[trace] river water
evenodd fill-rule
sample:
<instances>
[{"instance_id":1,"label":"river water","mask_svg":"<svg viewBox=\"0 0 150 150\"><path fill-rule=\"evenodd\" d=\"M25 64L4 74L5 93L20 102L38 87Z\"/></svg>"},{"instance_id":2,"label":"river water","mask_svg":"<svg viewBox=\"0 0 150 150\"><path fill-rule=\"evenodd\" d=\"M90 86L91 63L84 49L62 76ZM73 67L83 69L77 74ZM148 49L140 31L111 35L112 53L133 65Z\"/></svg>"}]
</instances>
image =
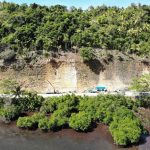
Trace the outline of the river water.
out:
<instances>
[{"instance_id":1,"label":"river water","mask_svg":"<svg viewBox=\"0 0 150 150\"><path fill-rule=\"evenodd\" d=\"M150 141L149 139L149 143L144 143L143 145L130 147L131 148L120 148L114 145L113 142L112 138L109 132L107 127L103 125L100 125L91 132L87 133L78 133L71 129L64 129L60 131L56 132L52 132L44 133L43 132L38 130L34 131L29 131L18 129L15 125L4 125L0 124L0 150L150 150Z\"/></svg>"}]
</instances>

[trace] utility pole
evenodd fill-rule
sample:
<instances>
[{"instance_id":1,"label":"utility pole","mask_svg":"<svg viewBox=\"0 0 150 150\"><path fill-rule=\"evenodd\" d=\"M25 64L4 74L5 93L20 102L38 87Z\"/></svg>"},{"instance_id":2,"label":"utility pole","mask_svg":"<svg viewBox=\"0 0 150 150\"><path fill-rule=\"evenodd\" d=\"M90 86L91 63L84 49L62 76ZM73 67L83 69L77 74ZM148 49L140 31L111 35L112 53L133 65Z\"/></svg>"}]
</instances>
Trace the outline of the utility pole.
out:
<instances>
[{"instance_id":1,"label":"utility pole","mask_svg":"<svg viewBox=\"0 0 150 150\"><path fill-rule=\"evenodd\" d=\"M49 80L47 80L48 82L52 87L54 91L54 94L56 94L56 92L55 88Z\"/></svg>"}]
</instances>

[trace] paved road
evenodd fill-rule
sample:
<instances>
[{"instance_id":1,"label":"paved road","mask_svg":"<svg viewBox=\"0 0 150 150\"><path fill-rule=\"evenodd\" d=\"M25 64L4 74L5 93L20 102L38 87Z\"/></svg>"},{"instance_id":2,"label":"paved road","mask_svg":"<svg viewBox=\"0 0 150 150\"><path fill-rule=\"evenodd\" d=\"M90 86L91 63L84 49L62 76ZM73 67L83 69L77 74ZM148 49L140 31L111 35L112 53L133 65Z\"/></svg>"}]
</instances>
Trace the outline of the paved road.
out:
<instances>
[{"instance_id":1,"label":"paved road","mask_svg":"<svg viewBox=\"0 0 150 150\"><path fill-rule=\"evenodd\" d=\"M61 94L37 94L45 98L48 97L52 97L56 96L57 97L66 95L70 94L71 95L73 93L65 93ZM75 95L80 96L97 96L99 94L97 93L75 93Z\"/></svg>"},{"instance_id":2,"label":"paved road","mask_svg":"<svg viewBox=\"0 0 150 150\"><path fill-rule=\"evenodd\" d=\"M70 95L73 93L65 93L61 94L37 94L45 98L48 97L55 97L53 96L57 97L66 95L70 94ZM75 93L75 95L80 96L96 96L100 93ZM7 94L0 94L0 97L5 97L3 96L8 97L13 97L13 95Z\"/></svg>"}]
</instances>

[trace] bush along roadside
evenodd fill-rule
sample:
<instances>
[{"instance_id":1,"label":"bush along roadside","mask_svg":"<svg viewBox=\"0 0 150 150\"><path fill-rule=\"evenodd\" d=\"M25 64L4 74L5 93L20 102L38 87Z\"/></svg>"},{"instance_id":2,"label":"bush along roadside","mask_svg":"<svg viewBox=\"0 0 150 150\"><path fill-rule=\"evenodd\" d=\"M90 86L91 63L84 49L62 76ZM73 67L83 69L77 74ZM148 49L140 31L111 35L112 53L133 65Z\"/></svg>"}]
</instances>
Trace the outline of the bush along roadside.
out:
<instances>
[{"instance_id":1,"label":"bush along roadside","mask_svg":"<svg viewBox=\"0 0 150 150\"><path fill-rule=\"evenodd\" d=\"M25 94L21 96L23 97L18 98L17 102L16 103L17 106L21 107L24 112L27 111L39 111L39 110L42 105L43 100L44 102L44 98L40 96L36 95L38 94L34 92L25 92L27 93L23 93Z\"/></svg>"}]
</instances>

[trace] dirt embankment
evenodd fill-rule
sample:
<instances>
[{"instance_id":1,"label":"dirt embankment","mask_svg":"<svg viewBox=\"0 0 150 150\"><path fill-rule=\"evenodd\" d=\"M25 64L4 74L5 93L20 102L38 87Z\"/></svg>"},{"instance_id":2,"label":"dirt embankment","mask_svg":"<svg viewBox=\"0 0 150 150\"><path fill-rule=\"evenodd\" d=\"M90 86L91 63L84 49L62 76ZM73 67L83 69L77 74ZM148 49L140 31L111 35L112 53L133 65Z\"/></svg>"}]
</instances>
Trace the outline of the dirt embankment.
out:
<instances>
[{"instance_id":1,"label":"dirt embankment","mask_svg":"<svg viewBox=\"0 0 150 150\"><path fill-rule=\"evenodd\" d=\"M113 90L125 88L129 86L133 77L139 76L145 73L150 73L150 63L142 61L138 59L133 59L128 56L124 57L120 54L112 55L108 54L98 55L98 59L88 62L83 62L82 58L78 54L70 53L66 53L68 54L63 54L58 57L60 58L46 59L40 59L33 65L26 65L22 70L16 70L12 67L0 71L0 80L8 78L12 78L21 81L25 81L28 88L40 92L38 93L53 92L54 88L60 92L67 91L83 91L89 88L95 87L97 85L107 85L108 89ZM122 59L118 59L121 57ZM48 83L51 82L51 84Z\"/></svg>"}]
</instances>

